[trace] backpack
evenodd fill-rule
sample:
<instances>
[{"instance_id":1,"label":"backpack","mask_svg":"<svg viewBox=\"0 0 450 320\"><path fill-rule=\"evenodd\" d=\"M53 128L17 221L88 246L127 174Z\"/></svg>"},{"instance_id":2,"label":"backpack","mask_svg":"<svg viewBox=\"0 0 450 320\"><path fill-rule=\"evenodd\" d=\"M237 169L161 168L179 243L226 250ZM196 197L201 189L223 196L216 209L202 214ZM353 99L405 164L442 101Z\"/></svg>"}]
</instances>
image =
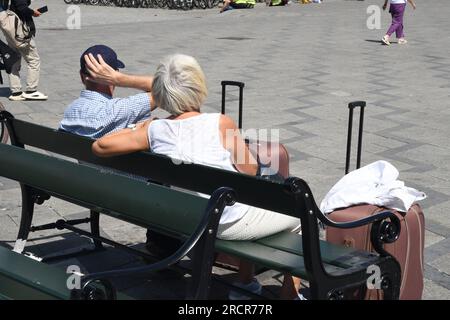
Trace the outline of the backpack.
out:
<instances>
[{"instance_id":1,"label":"backpack","mask_svg":"<svg viewBox=\"0 0 450 320\"><path fill-rule=\"evenodd\" d=\"M4 70L9 74L10 74L12 70L12 66L19 60L21 59L21 56L14 50L1 40L0 41L0 70ZM0 84L3 84L3 80L0 72Z\"/></svg>"}]
</instances>

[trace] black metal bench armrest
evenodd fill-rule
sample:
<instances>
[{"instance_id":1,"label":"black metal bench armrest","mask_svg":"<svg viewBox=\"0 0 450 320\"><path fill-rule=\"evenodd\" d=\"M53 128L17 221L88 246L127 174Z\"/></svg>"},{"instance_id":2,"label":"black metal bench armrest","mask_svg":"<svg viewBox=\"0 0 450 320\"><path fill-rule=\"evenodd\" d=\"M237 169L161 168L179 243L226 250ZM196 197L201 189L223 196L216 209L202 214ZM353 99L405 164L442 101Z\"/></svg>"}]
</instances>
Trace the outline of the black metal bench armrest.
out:
<instances>
[{"instance_id":1,"label":"black metal bench armrest","mask_svg":"<svg viewBox=\"0 0 450 320\"><path fill-rule=\"evenodd\" d=\"M83 284L81 292L74 293L77 298L85 299L92 295L93 288L88 286L92 283L99 283L103 285L106 291L106 299L115 299L114 287L110 283L108 279L127 276L138 277L143 277L147 276L151 273L167 268L175 264L188 254L198 242L207 229L218 225L222 213L225 206L229 206L234 204L236 196L233 190L227 187L223 187L216 190L211 197L208 203L205 211L199 224L193 233L175 253L157 262L143 266L116 270L112 270L90 274L82 276L81 280ZM207 230L211 233L216 234L217 230Z\"/></svg>"},{"instance_id":2,"label":"black metal bench armrest","mask_svg":"<svg viewBox=\"0 0 450 320\"><path fill-rule=\"evenodd\" d=\"M398 220L394 213L390 211L383 211L374 215L370 216L360 219L348 222L336 222L330 219L317 208L317 217L324 225L336 228L344 229L348 229L355 228L370 224L378 221L382 221L389 218L391 219Z\"/></svg>"},{"instance_id":3,"label":"black metal bench armrest","mask_svg":"<svg viewBox=\"0 0 450 320\"><path fill-rule=\"evenodd\" d=\"M401 230L401 224L399 219L392 211L384 211L368 217L346 223L332 221L319 210L317 208L317 217L321 222L327 226L343 229L357 228L365 225L372 224L371 231L371 241L374 248L381 256L391 255L384 250L384 244L395 242L399 237Z\"/></svg>"}]
</instances>

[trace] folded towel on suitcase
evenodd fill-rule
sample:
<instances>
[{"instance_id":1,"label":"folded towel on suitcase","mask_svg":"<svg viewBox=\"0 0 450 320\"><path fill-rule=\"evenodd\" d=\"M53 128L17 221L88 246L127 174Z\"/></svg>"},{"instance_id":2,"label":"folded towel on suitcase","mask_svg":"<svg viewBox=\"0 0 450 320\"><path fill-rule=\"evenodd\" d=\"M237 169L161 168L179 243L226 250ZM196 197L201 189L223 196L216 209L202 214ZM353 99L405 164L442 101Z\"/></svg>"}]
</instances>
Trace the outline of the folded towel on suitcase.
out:
<instances>
[{"instance_id":1,"label":"folded towel on suitcase","mask_svg":"<svg viewBox=\"0 0 450 320\"><path fill-rule=\"evenodd\" d=\"M322 201L320 207L321 211L326 214L338 209L360 204L370 204L384 207L394 209L401 212L407 212L412 205L416 202L426 198L426 194L415 189L405 186L403 181L397 180L399 172L393 165L386 161L377 161L357 170L353 171L346 175L335 184Z\"/></svg>"}]
</instances>

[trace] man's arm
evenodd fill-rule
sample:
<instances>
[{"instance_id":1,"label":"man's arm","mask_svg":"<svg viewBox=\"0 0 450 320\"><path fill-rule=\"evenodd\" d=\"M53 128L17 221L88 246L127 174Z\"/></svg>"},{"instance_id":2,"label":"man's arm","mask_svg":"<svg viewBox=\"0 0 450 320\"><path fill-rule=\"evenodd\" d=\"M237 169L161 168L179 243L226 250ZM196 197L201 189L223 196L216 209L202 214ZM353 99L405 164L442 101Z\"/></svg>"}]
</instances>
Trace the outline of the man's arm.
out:
<instances>
[{"instance_id":1,"label":"man's arm","mask_svg":"<svg viewBox=\"0 0 450 320\"><path fill-rule=\"evenodd\" d=\"M89 80L96 82L123 87L133 88L141 90L146 92L150 92L152 88L153 77L149 76L144 76L128 75L115 70L106 63L100 55L97 56L98 60L91 54L83 56L86 62L86 66L88 71L90 75Z\"/></svg>"},{"instance_id":2,"label":"man's arm","mask_svg":"<svg viewBox=\"0 0 450 320\"><path fill-rule=\"evenodd\" d=\"M386 10L387 6L389 0L385 0L385 2L383 6L383 10Z\"/></svg>"}]
</instances>

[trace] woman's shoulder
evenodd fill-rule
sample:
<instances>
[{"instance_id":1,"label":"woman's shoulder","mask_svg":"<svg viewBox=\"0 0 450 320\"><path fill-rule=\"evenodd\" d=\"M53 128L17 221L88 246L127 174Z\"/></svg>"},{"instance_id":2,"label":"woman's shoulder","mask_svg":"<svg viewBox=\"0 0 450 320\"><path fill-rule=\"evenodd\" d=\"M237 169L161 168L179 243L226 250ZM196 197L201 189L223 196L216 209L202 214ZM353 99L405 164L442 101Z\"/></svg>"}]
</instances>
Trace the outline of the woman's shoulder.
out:
<instances>
[{"instance_id":1,"label":"woman's shoulder","mask_svg":"<svg viewBox=\"0 0 450 320\"><path fill-rule=\"evenodd\" d=\"M235 121L230 117L226 115L222 114L218 114L219 116L219 124L222 129L236 129L237 127Z\"/></svg>"}]
</instances>

